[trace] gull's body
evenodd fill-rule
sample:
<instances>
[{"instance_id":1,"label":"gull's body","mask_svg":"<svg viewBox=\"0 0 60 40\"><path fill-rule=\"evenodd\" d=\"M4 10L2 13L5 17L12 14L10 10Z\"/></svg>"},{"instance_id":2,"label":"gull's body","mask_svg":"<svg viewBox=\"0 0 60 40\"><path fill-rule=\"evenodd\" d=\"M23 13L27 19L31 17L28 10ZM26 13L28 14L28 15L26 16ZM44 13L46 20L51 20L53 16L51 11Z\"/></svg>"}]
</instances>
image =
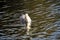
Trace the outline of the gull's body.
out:
<instances>
[{"instance_id":1,"label":"gull's body","mask_svg":"<svg viewBox=\"0 0 60 40\"><path fill-rule=\"evenodd\" d=\"M29 35L29 31L31 28L31 19L27 13L25 14L21 14L20 19L20 23L24 25L25 24L27 26L25 26L27 30L27 35Z\"/></svg>"}]
</instances>

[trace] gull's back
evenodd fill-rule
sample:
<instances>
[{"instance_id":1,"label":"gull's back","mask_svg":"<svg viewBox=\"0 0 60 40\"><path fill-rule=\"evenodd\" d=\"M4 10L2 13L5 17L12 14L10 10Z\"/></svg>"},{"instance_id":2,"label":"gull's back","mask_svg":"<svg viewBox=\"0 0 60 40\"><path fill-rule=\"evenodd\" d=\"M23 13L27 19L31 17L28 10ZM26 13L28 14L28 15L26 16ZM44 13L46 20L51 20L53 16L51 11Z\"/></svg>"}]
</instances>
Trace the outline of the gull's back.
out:
<instances>
[{"instance_id":1,"label":"gull's back","mask_svg":"<svg viewBox=\"0 0 60 40\"><path fill-rule=\"evenodd\" d=\"M23 13L20 17L20 23L22 24L26 24L25 15Z\"/></svg>"}]
</instances>

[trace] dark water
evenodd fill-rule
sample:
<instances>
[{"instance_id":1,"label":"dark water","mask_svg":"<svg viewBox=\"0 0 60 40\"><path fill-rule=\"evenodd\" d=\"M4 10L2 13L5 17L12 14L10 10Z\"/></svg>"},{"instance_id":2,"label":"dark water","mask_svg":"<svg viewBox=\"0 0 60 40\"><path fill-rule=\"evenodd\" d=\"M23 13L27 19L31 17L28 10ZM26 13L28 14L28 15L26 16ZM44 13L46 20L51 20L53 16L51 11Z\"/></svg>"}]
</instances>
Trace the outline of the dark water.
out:
<instances>
[{"instance_id":1,"label":"dark water","mask_svg":"<svg viewBox=\"0 0 60 40\"><path fill-rule=\"evenodd\" d=\"M32 26L31 26L30 35L32 39L31 40L60 40L60 0L29 0L28 1L26 0L23 2L24 3L24 6L23 6L24 8L21 9L28 12L27 13L29 13L29 15L31 18L32 19ZM19 17L20 15L19 15L20 13L17 12L20 10L18 5L18 8L15 7L15 9L13 10L12 9L8 9L8 10L4 11L4 14L2 14L2 16L0 16L1 19L1 25L3 25L3 27L2 27L3 29L0 29L0 40L26 40L26 39L24 39L26 37L26 30L25 29L23 29L23 27L22 28L19 21ZM2 7L0 8L1 9L1 8L4 9L4 7ZM12 6L8 4L9 6L6 7ZM12 11L9 11L9 10L12 10ZM8 25L7 27L6 25ZM1 14L1 12L0 13ZM5 25L5 26L4 26ZM24 38L23 37L24 37ZM29 39L28 40L29 40Z\"/></svg>"}]
</instances>

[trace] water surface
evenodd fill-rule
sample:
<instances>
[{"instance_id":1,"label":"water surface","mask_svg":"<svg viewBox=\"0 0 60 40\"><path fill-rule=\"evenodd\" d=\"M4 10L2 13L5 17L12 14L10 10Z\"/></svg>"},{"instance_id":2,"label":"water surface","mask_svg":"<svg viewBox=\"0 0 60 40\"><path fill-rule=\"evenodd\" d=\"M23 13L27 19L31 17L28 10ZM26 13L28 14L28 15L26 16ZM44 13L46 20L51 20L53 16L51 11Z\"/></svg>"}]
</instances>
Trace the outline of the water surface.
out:
<instances>
[{"instance_id":1,"label":"water surface","mask_svg":"<svg viewBox=\"0 0 60 40\"><path fill-rule=\"evenodd\" d=\"M0 29L0 39L2 40L6 40L4 39L9 40L19 40L17 39L26 40L21 37L22 36L27 37L23 35L26 35L26 30L21 27L19 18L20 14L20 12L18 11L22 10L27 11L28 14L29 12L29 16L30 16L32 20L32 24L30 32L30 36L33 38L30 40L59 40L60 38L60 36L57 35L60 35L60 0L28 0L22 1L16 0L18 1L11 1L13 2L9 1L1 1L0 3L3 2L6 4L2 4L4 5L0 8L1 10L0 14L1 14L0 18L1 20L1 24L3 27L2 28L4 29ZM8 25L9 26L4 26L4 25ZM13 4L14 3L16 4ZM14 26L11 26L12 25Z\"/></svg>"}]
</instances>

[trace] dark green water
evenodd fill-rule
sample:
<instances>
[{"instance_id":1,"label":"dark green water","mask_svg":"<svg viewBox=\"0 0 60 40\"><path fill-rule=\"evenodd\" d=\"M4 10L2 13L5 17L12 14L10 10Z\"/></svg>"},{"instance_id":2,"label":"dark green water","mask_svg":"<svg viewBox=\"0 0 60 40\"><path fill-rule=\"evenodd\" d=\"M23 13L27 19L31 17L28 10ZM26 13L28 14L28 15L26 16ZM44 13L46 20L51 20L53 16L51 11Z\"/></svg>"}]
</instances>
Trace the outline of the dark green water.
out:
<instances>
[{"instance_id":1,"label":"dark green water","mask_svg":"<svg viewBox=\"0 0 60 40\"><path fill-rule=\"evenodd\" d=\"M1 6L0 11L0 15L1 13L0 17L1 21L0 19L1 22L0 23L1 27L0 32L0 39L2 40L6 40L4 39L9 40L26 40L21 37L22 36L27 37L23 35L26 35L26 30L21 27L19 19L20 14L19 11L22 10L27 11L28 14L29 12L29 16L30 16L32 20L32 24L30 32L30 36L33 38L30 40L60 40L60 0L28 0L22 1L24 0L20 1L20 0L15 1L17 0L13 1L15 0L11 1L13 0L9 1L8 0L4 1L1 1L0 3L4 6ZM8 25L9 26L4 26L4 25Z\"/></svg>"}]
</instances>

